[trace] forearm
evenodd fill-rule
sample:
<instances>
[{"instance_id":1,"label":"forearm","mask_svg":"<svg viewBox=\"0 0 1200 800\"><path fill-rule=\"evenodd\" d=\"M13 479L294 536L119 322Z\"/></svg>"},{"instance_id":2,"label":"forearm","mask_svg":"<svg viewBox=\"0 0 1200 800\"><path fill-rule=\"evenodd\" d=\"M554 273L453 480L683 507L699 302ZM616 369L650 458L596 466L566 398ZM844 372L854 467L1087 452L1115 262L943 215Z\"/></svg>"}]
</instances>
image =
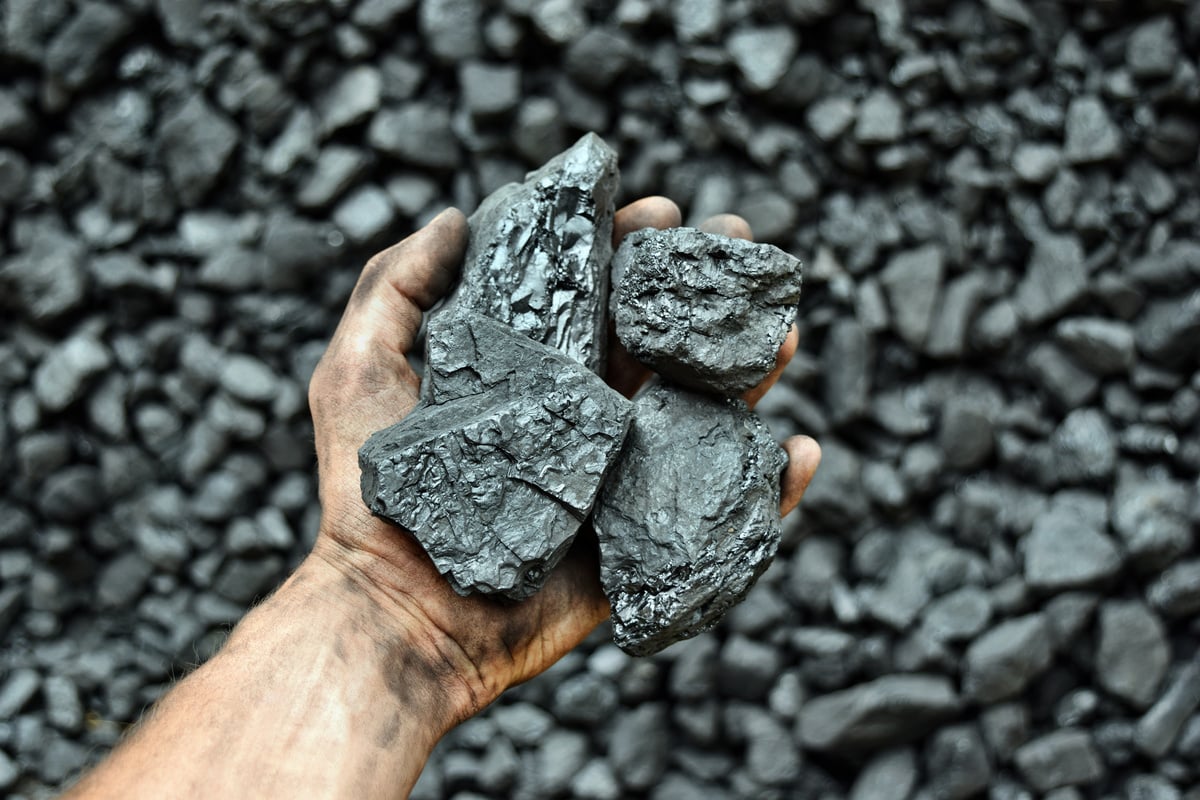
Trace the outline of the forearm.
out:
<instances>
[{"instance_id":1,"label":"forearm","mask_svg":"<svg viewBox=\"0 0 1200 800\"><path fill-rule=\"evenodd\" d=\"M320 558L310 557L272 597L251 612L236 628L222 651L165 696L133 735L75 789L71 797L263 797L282 796L379 798L407 796L435 743L461 714L419 641L384 613L350 580Z\"/></svg>"}]
</instances>

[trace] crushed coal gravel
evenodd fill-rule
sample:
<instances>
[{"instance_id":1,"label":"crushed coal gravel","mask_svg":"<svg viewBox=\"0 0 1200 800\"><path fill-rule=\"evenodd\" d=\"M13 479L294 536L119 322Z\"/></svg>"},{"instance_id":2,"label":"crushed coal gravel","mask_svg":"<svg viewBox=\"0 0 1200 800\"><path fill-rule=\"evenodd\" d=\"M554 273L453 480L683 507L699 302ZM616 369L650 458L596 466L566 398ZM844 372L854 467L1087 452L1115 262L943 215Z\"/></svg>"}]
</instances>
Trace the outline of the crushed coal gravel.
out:
<instances>
[{"instance_id":1,"label":"crushed coal gravel","mask_svg":"<svg viewBox=\"0 0 1200 800\"><path fill-rule=\"evenodd\" d=\"M272 590L312 545L319 516L305 387L365 259L453 204L467 211L592 131L614 147L622 175L616 206L650 193L673 197L689 225L726 210L744 215L759 238L805 261L797 356L757 410L776 439L803 432L821 440L825 459L799 512L783 522L778 555L739 607L714 629L645 659L625 655L606 626L552 669L449 734L434 754L412 797L639 798L1109 797L1200 798L1200 288L1200 6L1193 2L734 0L549 1L387 0L200 2L0 0L0 541L0 795L46 798L105 753L170 683L213 654L248 606Z\"/></svg>"}]
</instances>

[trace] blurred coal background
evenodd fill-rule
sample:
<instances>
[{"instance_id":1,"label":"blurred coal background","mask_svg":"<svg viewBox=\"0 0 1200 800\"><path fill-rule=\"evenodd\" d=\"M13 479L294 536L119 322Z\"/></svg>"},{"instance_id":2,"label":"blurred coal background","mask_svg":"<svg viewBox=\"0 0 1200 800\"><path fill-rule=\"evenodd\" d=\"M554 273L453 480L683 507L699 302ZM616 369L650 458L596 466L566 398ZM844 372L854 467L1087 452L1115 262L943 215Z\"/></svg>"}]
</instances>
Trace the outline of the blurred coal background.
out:
<instances>
[{"instance_id":1,"label":"blurred coal background","mask_svg":"<svg viewBox=\"0 0 1200 800\"><path fill-rule=\"evenodd\" d=\"M249 604L271 590L310 546L318 514L305 386L364 258L452 203L470 211L482 196L594 129L621 152L623 199L667 193L692 221L729 209L806 261L801 350L761 410L779 437L802 431L822 440L826 459L775 565L719 630L642 661L624 656L600 632L586 645L449 736L425 772L415 797L746 798L1200 798L1200 552L1200 374L1200 2L1006 0L619 0L507 0L125 0L0 0L0 636L0 794L40 798L102 756L147 704L215 649Z\"/></svg>"}]
</instances>

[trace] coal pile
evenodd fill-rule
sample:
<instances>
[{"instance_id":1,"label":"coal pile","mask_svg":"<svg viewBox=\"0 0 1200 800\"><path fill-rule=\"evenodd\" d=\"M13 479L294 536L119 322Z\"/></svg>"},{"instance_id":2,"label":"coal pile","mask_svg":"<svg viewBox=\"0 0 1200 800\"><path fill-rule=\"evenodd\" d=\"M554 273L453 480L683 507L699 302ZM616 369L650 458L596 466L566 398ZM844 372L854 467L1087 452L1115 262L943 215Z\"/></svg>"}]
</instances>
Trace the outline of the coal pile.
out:
<instances>
[{"instance_id":1,"label":"coal pile","mask_svg":"<svg viewBox=\"0 0 1200 800\"><path fill-rule=\"evenodd\" d=\"M215 649L249 604L273 588L311 545L318 515L304 388L365 258L453 203L466 210L593 130L620 154L621 202L654 192L677 199L691 225L724 210L743 214L759 238L805 258L799 355L758 409L777 438L801 431L821 440L825 459L798 515L785 521L780 557L718 629L643 660L623 655L607 630L449 735L427 768L414 797L848 797L1200 797L1200 490L1200 5L1190 2L703 0L483 4L480 0L246 0L242 2L0 0L0 471L0 794L40 798L103 754L144 706Z\"/></svg>"}]
</instances>

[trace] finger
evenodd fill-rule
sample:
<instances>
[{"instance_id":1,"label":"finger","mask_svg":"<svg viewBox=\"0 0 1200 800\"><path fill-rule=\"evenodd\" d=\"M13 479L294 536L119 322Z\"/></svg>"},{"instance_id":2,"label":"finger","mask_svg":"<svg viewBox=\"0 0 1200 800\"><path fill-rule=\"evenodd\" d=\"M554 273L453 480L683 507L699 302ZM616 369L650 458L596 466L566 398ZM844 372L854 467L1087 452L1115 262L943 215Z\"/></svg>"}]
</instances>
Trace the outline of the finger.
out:
<instances>
[{"instance_id":1,"label":"finger","mask_svg":"<svg viewBox=\"0 0 1200 800\"><path fill-rule=\"evenodd\" d=\"M457 274L466 248L468 228L465 216L457 209L451 208L444 211L411 236L372 257L363 270L350 298L339 332L361 345L366 342L400 354L408 353L419 330L423 311L432 306L446 291Z\"/></svg>"},{"instance_id":2,"label":"finger","mask_svg":"<svg viewBox=\"0 0 1200 800\"><path fill-rule=\"evenodd\" d=\"M682 225L682 215L677 205L669 199L661 196L652 196L637 200L617 211L614 218L613 233L613 244L616 248L628 234L636 230L649 227L661 229Z\"/></svg>"},{"instance_id":3,"label":"finger","mask_svg":"<svg viewBox=\"0 0 1200 800\"><path fill-rule=\"evenodd\" d=\"M781 478L781 493L780 510L781 516L786 516L796 508L818 468L821 458L821 448L815 440L806 436L792 436L782 444L788 456L788 464Z\"/></svg>"},{"instance_id":4,"label":"finger","mask_svg":"<svg viewBox=\"0 0 1200 800\"><path fill-rule=\"evenodd\" d=\"M793 323L777 355L775 367L759 384L744 394L743 398L752 409L779 379L794 355L798 347L799 335L797 326Z\"/></svg>"},{"instance_id":5,"label":"finger","mask_svg":"<svg viewBox=\"0 0 1200 800\"><path fill-rule=\"evenodd\" d=\"M707 233L722 235L732 238L738 238L748 240L753 240L753 233L747 221L738 215L732 214L720 214L709 218L700 225L699 229Z\"/></svg>"}]
</instances>

